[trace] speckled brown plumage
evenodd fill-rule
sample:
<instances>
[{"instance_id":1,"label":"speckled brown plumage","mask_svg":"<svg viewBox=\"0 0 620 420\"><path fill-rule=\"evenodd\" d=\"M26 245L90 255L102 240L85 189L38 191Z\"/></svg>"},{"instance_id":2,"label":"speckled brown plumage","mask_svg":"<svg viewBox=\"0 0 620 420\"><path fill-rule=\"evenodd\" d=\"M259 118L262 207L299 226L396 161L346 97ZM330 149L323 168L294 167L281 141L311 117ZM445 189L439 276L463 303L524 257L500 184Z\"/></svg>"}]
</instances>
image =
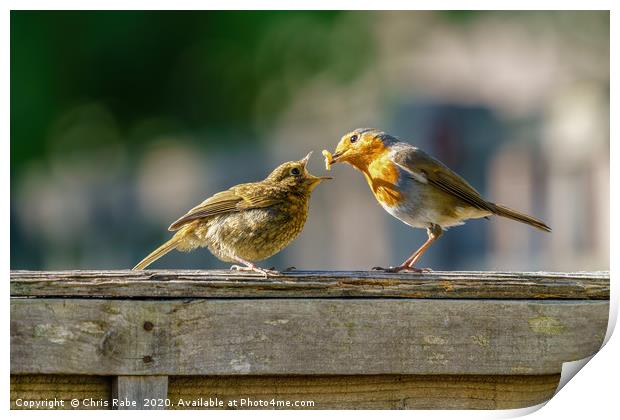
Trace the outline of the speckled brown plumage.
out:
<instances>
[{"instance_id":1,"label":"speckled brown plumage","mask_svg":"<svg viewBox=\"0 0 620 420\"><path fill-rule=\"evenodd\" d=\"M307 172L306 166L310 153L305 158L299 161L286 162L278 167L263 181L238 185L214 195L195 207L171 225L169 229L177 232L174 236L139 263L134 269L142 269L171 250L190 251L200 247L207 247L219 260L243 264L247 267L265 274L272 272L255 267L254 262L263 260L279 252L294 240L303 229L307 217L312 190L323 180L329 177L316 177Z\"/></svg>"}]
</instances>

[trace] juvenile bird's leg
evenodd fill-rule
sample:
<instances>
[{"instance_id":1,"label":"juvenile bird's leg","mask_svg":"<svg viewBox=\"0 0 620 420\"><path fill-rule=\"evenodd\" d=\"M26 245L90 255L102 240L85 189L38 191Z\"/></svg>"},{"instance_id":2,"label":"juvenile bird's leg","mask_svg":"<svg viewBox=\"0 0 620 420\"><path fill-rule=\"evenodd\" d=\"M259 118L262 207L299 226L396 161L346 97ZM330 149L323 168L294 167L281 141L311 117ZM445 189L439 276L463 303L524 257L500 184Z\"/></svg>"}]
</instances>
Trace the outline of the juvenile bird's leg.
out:
<instances>
[{"instance_id":1,"label":"juvenile bird's leg","mask_svg":"<svg viewBox=\"0 0 620 420\"><path fill-rule=\"evenodd\" d=\"M272 276L276 276L280 274L277 270L264 269L259 267L253 263L245 260L237 256L232 257L238 262L245 266L241 266L235 265L231 266L231 270L244 271L254 271L262 274L266 277Z\"/></svg>"},{"instance_id":2,"label":"juvenile bird's leg","mask_svg":"<svg viewBox=\"0 0 620 420\"><path fill-rule=\"evenodd\" d=\"M428 269L419 269L414 267L415 263L420 259L423 254L431 244L441 236L443 232L441 226L432 223L427 230L428 238L422 246L417 250L406 260L399 266L386 268L378 267L373 267L373 269L389 272L411 271L418 272L431 271Z\"/></svg>"}]
</instances>

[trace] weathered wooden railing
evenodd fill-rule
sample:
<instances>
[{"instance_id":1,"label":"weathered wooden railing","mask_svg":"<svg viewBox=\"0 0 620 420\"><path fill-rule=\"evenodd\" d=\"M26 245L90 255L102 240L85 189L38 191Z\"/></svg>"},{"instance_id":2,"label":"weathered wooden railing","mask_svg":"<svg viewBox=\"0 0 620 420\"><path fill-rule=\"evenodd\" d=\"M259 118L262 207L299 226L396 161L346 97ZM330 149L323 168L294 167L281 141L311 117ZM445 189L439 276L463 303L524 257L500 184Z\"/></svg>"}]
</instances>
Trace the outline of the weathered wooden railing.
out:
<instances>
[{"instance_id":1,"label":"weathered wooden railing","mask_svg":"<svg viewBox=\"0 0 620 420\"><path fill-rule=\"evenodd\" d=\"M606 332L609 304L609 272L565 273L436 272L424 274L389 274L373 272L294 272L275 278L225 271L76 271L54 272L12 271L11 276L11 403L14 408L55 400L65 408L114 408L114 401L158 408L203 408L214 405L220 408L372 408L516 408L534 405L549 399L554 394L563 362L585 358L599 350Z\"/></svg>"}]
</instances>

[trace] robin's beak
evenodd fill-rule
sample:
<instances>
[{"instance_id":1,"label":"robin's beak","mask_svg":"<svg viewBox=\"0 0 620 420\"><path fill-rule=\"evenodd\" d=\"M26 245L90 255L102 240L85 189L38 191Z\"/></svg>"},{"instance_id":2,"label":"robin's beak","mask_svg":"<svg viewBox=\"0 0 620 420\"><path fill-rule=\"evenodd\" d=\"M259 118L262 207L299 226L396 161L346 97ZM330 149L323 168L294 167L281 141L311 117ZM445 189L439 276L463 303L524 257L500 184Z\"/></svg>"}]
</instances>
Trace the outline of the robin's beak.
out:
<instances>
[{"instance_id":1,"label":"robin's beak","mask_svg":"<svg viewBox=\"0 0 620 420\"><path fill-rule=\"evenodd\" d=\"M344 152L342 151L338 152L335 152L332 156L330 163L330 165L337 163L338 163L340 157L341 158L343 156Z\"/></svg>"},{"instance_id":2,"label":"robin's beak","mask_svg":"<svg viewBox=\"0 0 620 420\"><path fill-rule=\"evenodd\" d=\"M330 163L330 165L333 164L342 162L346 162L350 151L346 144L345 145L342 139L337 146L332 156Z\"/></svg>"}]
</instances>

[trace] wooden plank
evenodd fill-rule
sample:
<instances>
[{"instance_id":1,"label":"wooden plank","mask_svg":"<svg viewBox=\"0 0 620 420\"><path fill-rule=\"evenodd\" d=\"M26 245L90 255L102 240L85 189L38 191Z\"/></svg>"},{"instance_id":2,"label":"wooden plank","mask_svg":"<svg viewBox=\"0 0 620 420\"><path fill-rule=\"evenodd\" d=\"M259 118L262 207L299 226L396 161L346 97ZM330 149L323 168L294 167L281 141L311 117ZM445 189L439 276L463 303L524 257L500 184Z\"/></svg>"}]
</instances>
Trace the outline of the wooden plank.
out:
<instances>
[{"instance_id":1,"label":"wooden plank","mask_svg":"<svg viewBox=\"0 0 620 420\"><path fill-rule=\"evenodd\" d=\"M112 392L113 398L113 408L123 410L152 410L165 409L165 403L168 393L168 376L119 376L114 379Z\"/></svg>"},{"instance_id":2,"label":"wooden plank","mask_svg":"<svg viewBox=\"0 0 620 420\"><path fill-rule=\"evenodd\" d=\"M10 375L10 409L106 409L110 408L112 381L111 377L84 375ZM79 401L75 406L71 404L72 399Z\"/></svg>"},{"instance_id":3,"label":"wooden plank","mask_svg":"<svg viewBox=\"0 0 620 420\"><path fill-rule=\"evenodd\" d=\"M285 408L324 409L506 409L519 408L538 404L552 398L560 378L559 374L549 375L510 375L506 376L466 375L377 375L325 376L191 376L169 377L168 396L173 409L209 409L209 399L222 401L227 409L283 408L280 401L290 401L293 405ZM24 409L23 401L38 402L42 409L47 401L63 401L50 408L65 409L110 409L112 396L112 377L102 377L86 375L11 375L10 394L11 409ZM267 406L248 405L248 401L268 401ZM73 408L70 403L71 399L78 399L81 403ZM304 407L294 407L294 401L305 401ZM243 397L246 401L243 407L239 406ZM235 407L232 400L238 400Z\"/></svg>"},{"instance_id":4,"label":"wooden plank","mask_svg":"<svg viewBox=\"0 0 620 420\"><path fill-rule=\"evenodd\" d=\"M599 350L606 331L609 305L607 301L449 300L399 299L224 299L170 301L95 300L83 299L11 299L11 372L15 374L44 373L59 374L134 375L365 374L548 374L560 372L562 362L584 358Z\"/></svg>"},{"instance_id":5,"label":"wooden plank","mask_svg":"<svg viewBox=\"0 0 620 420\"><path fill-rule=\"evenodd\" d=\"M553 396L559 382L560 374L547 375L512 375L506 376L462 375L366 375L344 376L246 376L170 377L169 396L173 409L370 409L511 409L532 406L547 401Z\"/></svg>"},{"instance_id":6,"label":"wooden plank","mask_svg":"<svg viewBox=\"0 0 620 420\"><path fill-rule=\"evenodd\" d=\"M176 271L65 271L51 272L11 271L11 295L15 297L79 297L122 298L142 297L157 298L267 298L384 297L405 298L496 299L609 299L609 272L573 273L457 272L405 273L305 271L286 273L279 277L264 279L259 274L234 272L223 270L199 271L180 270Z\"/></svg>"}]
</instances>

